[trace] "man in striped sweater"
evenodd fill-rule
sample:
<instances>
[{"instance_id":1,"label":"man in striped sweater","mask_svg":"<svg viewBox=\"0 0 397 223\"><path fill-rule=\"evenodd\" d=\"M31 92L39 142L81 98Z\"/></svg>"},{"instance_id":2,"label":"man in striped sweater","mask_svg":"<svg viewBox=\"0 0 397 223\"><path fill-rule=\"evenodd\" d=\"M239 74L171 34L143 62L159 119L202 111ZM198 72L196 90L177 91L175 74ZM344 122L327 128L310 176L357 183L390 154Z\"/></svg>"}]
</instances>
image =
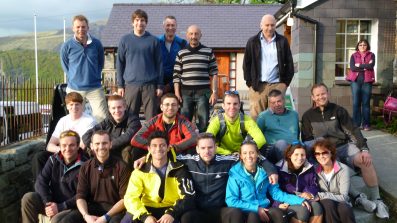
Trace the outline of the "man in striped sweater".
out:
<instances>
[{"instance_id":1,"label":"man in striped sweater","mask_svg":"<svg viewBox=\"0 0 397 223\"><path fill-rule=\"evenodd\" d=\"M187 30L186 36L190 43L183 49L178 52L174 68L173 81L174 82L175 94L180 102L182 103L181 113L187 117L191 121L195 112L196 112L199 121L198 128L201 132L205 132L209 119L209 104L214 105L217 100L217 79L218 69L215 56L211 48L206 47L199 42L202 35L200 28L196 25L191 25ZM213 76L212 93L210 86L210 77Z\"/></svg>"}]
</instances>

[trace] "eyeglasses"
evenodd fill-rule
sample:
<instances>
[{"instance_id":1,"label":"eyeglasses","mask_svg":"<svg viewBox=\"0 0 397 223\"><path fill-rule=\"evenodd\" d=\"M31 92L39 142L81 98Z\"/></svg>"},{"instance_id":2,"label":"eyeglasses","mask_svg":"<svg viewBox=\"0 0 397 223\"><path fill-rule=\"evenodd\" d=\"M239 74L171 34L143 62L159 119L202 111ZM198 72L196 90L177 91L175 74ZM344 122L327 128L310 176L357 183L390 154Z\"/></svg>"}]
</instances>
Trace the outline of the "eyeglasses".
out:
<instances>
[{"instance_id":1,"label":"eyeglasses","mask_svg":"<svg viewBox=\"0 0 397 223\"><path fill-rule=\"evenodd\" d=\"M326 156L327 156L331 153L329 151L326 151L322 152L315 152L314 155L317 156L321 156L319 155Z\"/></svg>"},{"instance_id":2,"label":"eyeglasses","mask_svg":"<svg viewBox=\"0 0 397 223\"><path fill-rule=\"evenodd\" d=\"M228 91L230 90L224 92L226 93L223 94L228 95L239 95L239 92L237 91Z\"/></svg>"},{"instance_id":3,"label":"eyeglasses","mask_svg":"<svg viewBox=\"0 0 397 223\"><path fill-rule=\"evenodd\" d=\"M179 105L175 103L170 104L166 103L168 104L161 104L165 107L176 107Z\"/></svg>"}]
</instances>

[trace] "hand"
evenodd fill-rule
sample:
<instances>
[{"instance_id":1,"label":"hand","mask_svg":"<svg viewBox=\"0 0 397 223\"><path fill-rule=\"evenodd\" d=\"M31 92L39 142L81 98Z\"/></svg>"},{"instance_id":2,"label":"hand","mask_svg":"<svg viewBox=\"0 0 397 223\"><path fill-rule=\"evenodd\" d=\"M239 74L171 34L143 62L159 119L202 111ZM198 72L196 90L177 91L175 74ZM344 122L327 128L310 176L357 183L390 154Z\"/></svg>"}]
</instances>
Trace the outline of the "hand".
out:
<instances>
[{"instance_id":1,"label":"hand","mask_svg":"<svg viewBox=\"0 0 397 223\"><path fill-rule=\"evenodd\" d=\"M174 222L174 218L170 215L168 214L164 214L158 221L157 219L157 223L172 223Z\"/></svg>"},{"instance_id":2,"label":"hand","mask_svg":"<svg viewBox=\"0 0 397 223\"><path fill-rule=\"evenodd\" d=\"M88 223L95 223L95 222L98 218L99 217L92 215L88 215L88 214L84 216L84 220Z\"/></svg>"},{"instance_id":3,"label":"hand","mask_svg":"<svg viewBox=\"0 0 397 223\"><path fill-rule=\"evenodd\" d=\"M134 169L140 169L146 162L146 156L144 156L140 158L134 162Z\"/></svg>"},{"instance_id":4,"label":"hand","mask_svg":"<svg viewBox=\"0 0 397 223\"><path fill-rule=\"evenodd\" d=\"M157 97L161 97L163 93L163 90L161 89L156 89L156 95Z\"/></svg>"},{"instance_id":5,"label":"hand","mask_svg":"<svg viewBox=\"0 0 397 223\"><path fill-rule=\"evenodd\" d=\"M216 104L217 102L217 96L218 98L217 93L212 93L210 98L209 101L209 102L212 106Z\"/></svg>"},{"instance_id":6,"label":"hand","mask_svg":"<svg viewBox=\"0 0 397 223\"><path fill-rule=\"evenodd\" d=\"M153 216L149 216L145 219L144 223L157 223L157 219Z\"/></svg>"},{"instance_id":7,"label":"hand","mask_svg":"<svg viewBox=\"0 0 397 223\"><path fill-rule=\"evenodd\" d=\"M299 195L299 196L307 200L311 200L315 198L314 197L311 193L305 192L304 192Z\"/></svg>"},{"instance_id":8,"label":"hand","mask_svg":"<svg viewBox=\"0 0 397 223\"><path fill-rule=\"evenodd\" d=\"M284 210L288 208L289 206L289 204L287 203L281 203L283 204L279 204L279 208Z\"/></svg>"},{"instance_id":9,"label":"hand","mask_svg":"<svg viewBox=\"0 0 397 223\"><path fill-rule=\"evenodd\" d=\"M117 90L118 95L122 96L123 98L125 94L125 89L123 88L118 88L118 92Z\"/></svg>"},{"instance_id":10,"label":"hand","mask_svg":"<svg viewBox=\"0 0 397 223\"><path fill-rule=\"evenodd\" d=\"M268 209L263 208L259 207L258 210L258 214L262 222L270 222L270 219L267 213Z\"/></svg>"},{"instance_id":11,"label":"hand","mask_svg":"<svg viewBox=\"0 0 397 223\"><path fill-rule=\"evenodd\" d=\"M46 202L45 212L46 216L51 217L55 216L58 212L57 204L53 202L48 202L47 204Z\"/></svg>"},{"instance_id":12,"label":"hand","mask_svg":"<svg viewBox=\"0 0 397 223\"><path fill-rule=\"evenodd\" d=\"M311 207L308 201L303 201L302 204L302 206L304 206L309 210L307 211L311 212Z\"/></svg>"},{"instance_id":13,"label":"hand","mask_svg":"<svg viewBox=\"0 0 397 223\"><path fill-rule=\"evenodd\" d=\"M368 151L364 152L362 152L364 151L360 152L361 160L362 164L367 167L369 167L372 163L372 158Z\"/></svg>"},{"instance_id":14,"label":"hand","mask_svg":"<svg viewBox=\"0 0 397 223\"><path fill-rule=\"evenodd\" d=\"M269 180L270 184L272 184L273 185L278 183L278 174L272 174L269 176Z\"/></svg>"},{"instance_id":15,"label":"hand","mask_svg":"<svg viewBox=\"0 0 397 223\"><path fill-rule=\"evenodd\" d=\"M355 66L358 67L360 66L360 63L355 63Z\"/></svg>"},{"instance_id":16,"label":"hand","mask_svg":"<svg viewBox=\"0 0 397 223\"><path fill-rule=\"evenodd\" d=\"M106 218L103 216L99 217L95 220L95 223L107 223Z\"/></svg>"},{"instance_id":17,"label":"hand","mask_svg":"<svg viewBox=\"0 0 397 223\"><path fill-rule=\"evenodd\" d=\"M179 93L175 92L175 95L178 99L180 103L181 105L183 101L183 100L179 92L177 92Z\"/></svg>"}]
</instances>

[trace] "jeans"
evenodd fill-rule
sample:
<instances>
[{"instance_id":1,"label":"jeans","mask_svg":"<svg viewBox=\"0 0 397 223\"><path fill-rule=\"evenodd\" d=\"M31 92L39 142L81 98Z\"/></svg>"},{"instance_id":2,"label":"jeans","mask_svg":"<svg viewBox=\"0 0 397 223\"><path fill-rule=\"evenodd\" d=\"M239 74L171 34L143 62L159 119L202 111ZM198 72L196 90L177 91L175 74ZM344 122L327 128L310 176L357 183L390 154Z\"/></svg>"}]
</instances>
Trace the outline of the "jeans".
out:
<instances>
[{"instance_id":1,"label":"jeans","mask_svg":"<svg viewBox=\"0 0 397 223\"><path fill-rule=\"evenodd\" d=\"M372 90L372 83L365 83L364 80L364 76L363 74L359 74L356 81L351 83L352 94L353 100L353 121L355 125L359 127L361 126L365 127L370 125L370 101Z\"/></svg>"},{"instance_id":2,"label":"jeans","mask_svg":"<svg viewBox=\"0 0 397 223\"><path fill-rule=\"evenodd\" d=\"M211 93L209 89L191 90L183 90L182 88L182 94L183 104L181 110L181 114L183 115L191 121L196 110L196 114L198 119L198 128L200 132L204 132L206 129L208 125L209 119L209 97ZM194 109L196 108L197 110Z\"/></svg>"}]
</instances>

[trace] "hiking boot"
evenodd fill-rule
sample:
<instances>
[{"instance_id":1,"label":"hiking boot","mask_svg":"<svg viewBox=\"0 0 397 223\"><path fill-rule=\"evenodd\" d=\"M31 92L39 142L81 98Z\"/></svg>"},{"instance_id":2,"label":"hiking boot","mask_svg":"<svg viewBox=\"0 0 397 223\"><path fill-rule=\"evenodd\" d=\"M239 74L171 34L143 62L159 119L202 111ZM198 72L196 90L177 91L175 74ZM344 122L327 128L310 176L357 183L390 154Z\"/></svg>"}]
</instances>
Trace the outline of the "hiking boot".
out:
<instances>
[{"instance_id":1,"label":"hiking boot","mask_svg":"<svg viewBox=\"0 0 397 223\"><path fill-rule=\"evenodd\" d=\"M379 218L384 219L388 219L389 217L389 210L387 206L386 206L382 200L377 200L375 201L377 209L376 212L376 216Z\"/></svg>"},{"instance_id":2,"label":"hiking boot","mask_svg":"<svg viewBox=\"0 0 397 223\"><path fill-rule=\"evenodd\" d=\"M356 197L355 203L356 205L361 207L366 211L370 213L374 212L375 208L376 210L377 204L375 202L368 200L367 196L363 193L361 193L357 199Z\"/></svg>"}]
</instances>

